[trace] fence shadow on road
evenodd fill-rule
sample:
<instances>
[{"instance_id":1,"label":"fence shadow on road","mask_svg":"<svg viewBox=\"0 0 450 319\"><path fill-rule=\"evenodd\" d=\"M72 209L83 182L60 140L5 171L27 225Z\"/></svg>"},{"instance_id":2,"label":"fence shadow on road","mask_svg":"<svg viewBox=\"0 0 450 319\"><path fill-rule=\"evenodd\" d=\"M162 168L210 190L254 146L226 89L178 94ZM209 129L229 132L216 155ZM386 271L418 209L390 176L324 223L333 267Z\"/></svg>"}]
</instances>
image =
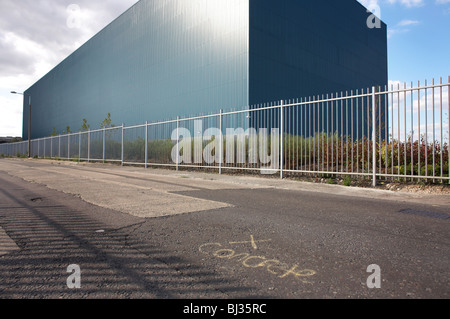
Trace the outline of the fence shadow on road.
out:
<instances>
[{"instance_id":1,"label":"fence shadow on road","mask_svg":"<svg viewBox=\"0 0 450 319\"><path fill-rule=\"evenodd\" d=\"M113 228L94 219L82 209L88 204L72 196L61 194L62 198L69 201L78 201L80 206L64 205L50 198L49 192L55 192L38 185L28 184L4 175L0 176L0 225L21 249L0 257L0 298L9 299L162 299L171 299L249 297L251 288L241 286L237 280L219 275L200 265L195 265L175 254L144 242L136 244L135 238L130 239L128 228ZM80 278L81 289L69 289L67 279L74 274L68 271L68 265L78 265L81 271ZM43 198L44 191L48 193Z\"/></svg>"}]
</instances>

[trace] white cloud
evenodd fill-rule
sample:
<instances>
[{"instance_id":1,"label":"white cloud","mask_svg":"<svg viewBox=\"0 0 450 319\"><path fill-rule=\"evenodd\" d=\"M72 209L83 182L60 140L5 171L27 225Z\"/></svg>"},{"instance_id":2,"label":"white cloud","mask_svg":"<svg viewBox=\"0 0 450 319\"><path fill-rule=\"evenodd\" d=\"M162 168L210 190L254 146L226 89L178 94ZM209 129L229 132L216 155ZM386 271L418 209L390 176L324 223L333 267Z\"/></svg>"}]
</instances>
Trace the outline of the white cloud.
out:
<instances>
[{"instance_id":1,"label":"white cloud","mask_svg":"<svg viewBox=\"0 0 450 319\"><path fill-rule=\"evenodd\" d=\"M402 33L406 33L410 31L409 27L415 26L420 24L422 22L415 20L410 20L407 19L400 21L398 24L393 27L388 27L388 38L390 38L395 35L398 34Z\"/></svg>"},{"instance_id":2,"label":"white cloud","mask_svg":"<svg viewBox=\"0 0 450 319\"><path fill-rule=\"evenodd\" d=\"M367 8L374 6L379 6L379 1L377 0L358 0L359 2Z\"/></svg>"},{"instance_id":3,"label":"white cloud","mask_svg":"<svg viewBox=\"0 0 450 319\"><path fill-rule=\"evenodd\" d=\"M138 1L136 0L111 0L99 1L77 0L79 10L74 17L74 12L68 9L74 0L19 0L0 0L0 7L0 115L0 136L22 136L22 96L9 94L11 90L24 91L109 23ZM71 28L70 19L75 17L78 21L79 28Z\"/></svg>"},{"instance_id":4,"label":"white cloud","mask_svg":"<svg viewBox=\"0 0 450 319\"><path fill-rule=\"evenodd\" d=\"M443 141L448 142L449 126L449 89L445 82L443 86L432 89L421 89L419 94L417 88L420 83L405 84L399 81L389 81L389 91L393 91L407 89L407 93L390 93L388 101L389 123L390 130L397 134L398 130L398 124L400 124L400 132L404 137L405 121L406 115L406 130L409 135L411 131L411 117L413 120L413 128L416 140L418 137L419 127L422 136L426 131L430 143L434 133L435 139L440 140L441 136L441 128L442 126ZM419 87L424 87L426 83L421 83ZM428 81L426 85L431 86L432 82ZM436 86L441 81L435 81ZM413 90L409 90L412 86Z\"/></svg>"},{"instance_id":5,"label":"white cloud","mask_svg":"<svg viewBox=\"0 0 450 319\"><path fill-rule=\"evenodd\" d=\"M391 4L395 4L399 3L407 7L419 7L424 5L426 1L422 0L387 0L387 2ZM439 1L443 1L441 0L436 0ZM443 0L445 1L447 0Z\"/></svg>"},{"instance_id":6,"label":"white cloud","mask_svg":"<svg viewBox=\"0 0 450 319\"><path fill-rule=\"evenodd\" d=\"M405 26L416 25L420 23L419 21L413 20L403 20L398 23L398 26Z\"/></svg>"}]
</instances>

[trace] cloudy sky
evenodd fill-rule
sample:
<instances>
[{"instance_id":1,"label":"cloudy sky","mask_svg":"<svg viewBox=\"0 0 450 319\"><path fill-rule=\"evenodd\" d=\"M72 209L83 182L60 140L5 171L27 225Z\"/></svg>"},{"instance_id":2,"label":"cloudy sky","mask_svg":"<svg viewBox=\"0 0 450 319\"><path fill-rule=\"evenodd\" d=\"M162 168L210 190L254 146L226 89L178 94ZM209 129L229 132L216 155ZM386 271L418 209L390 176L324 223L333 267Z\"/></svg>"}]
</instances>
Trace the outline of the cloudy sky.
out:
<instances>
[{"instance_id":1,"label":"cloudy sky","mask_svg":"<svg viewBox=\"0 0 450 319\"><path fill-rule=\"evenodd\" d=\"M22 96L9 94L13 90L21 92L27 89L86 41L134 4L138 0L105 0L99 1L77 0L0 0L0 136L22 136ZM450 0L359 0L364 6L376 9L384 22L388 23L389 33L389 78L393 81L407 82L442 77L447 81L450 71L449 53L450 49Z\"/></svg>"}]
</instances>

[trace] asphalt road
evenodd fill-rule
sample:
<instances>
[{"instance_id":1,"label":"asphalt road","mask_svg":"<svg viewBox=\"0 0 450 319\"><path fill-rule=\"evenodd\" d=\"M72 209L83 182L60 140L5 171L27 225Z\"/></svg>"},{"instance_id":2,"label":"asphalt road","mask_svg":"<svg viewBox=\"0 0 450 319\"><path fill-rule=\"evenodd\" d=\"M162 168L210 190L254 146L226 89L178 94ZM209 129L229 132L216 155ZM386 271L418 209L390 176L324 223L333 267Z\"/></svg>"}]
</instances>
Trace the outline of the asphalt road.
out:
<instances>
[{"instance_id":1,"label":"asphalt road","mask_svg":"<svg viewBox=\"0 0 450 319\"><path fill-rule=\"evenodd\" d=\"M377 298L449 298L450 232L450 212L448 198L353 189L329 185L320 186L295 182L247 177L224 176L102 165L67 163L47 161L1 159L0 167L0 298L103 299L189 299L280 298L284 299ZM70 289L67 284L73 273L68 271L68 265L77 265L80 270L80 288Z\"/></svg>"}]
</instances>

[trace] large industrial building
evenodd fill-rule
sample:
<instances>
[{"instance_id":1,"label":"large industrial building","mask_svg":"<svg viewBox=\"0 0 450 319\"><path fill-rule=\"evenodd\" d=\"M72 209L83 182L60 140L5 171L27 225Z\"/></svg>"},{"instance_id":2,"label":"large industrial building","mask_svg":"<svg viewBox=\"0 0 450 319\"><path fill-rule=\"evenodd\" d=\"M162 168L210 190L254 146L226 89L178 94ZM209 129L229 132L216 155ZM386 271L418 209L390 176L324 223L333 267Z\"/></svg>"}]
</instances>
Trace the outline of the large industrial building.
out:
<instances>
[{"instance_id":1,"label":"large industrial building","mask_svg":"<svg viewBox=\"0 0 450 319\"><path fill-rule=\"evenodd\" d=\"M189 115L216 112L220 109L245 107L262 103L387 84L387 38L386 25L382 23L380 28L369 28L367 22L370 13L355 0L171 0L141 0L68 57L24 93L32 96L32 138L49 136L54 129L61 133L68 125L74 132L80 130L84 118L95 129L109 112L116 124L132 125ZM23 139L28 138L28 98L24 102Z\"/></svg>"}]
</instances>

